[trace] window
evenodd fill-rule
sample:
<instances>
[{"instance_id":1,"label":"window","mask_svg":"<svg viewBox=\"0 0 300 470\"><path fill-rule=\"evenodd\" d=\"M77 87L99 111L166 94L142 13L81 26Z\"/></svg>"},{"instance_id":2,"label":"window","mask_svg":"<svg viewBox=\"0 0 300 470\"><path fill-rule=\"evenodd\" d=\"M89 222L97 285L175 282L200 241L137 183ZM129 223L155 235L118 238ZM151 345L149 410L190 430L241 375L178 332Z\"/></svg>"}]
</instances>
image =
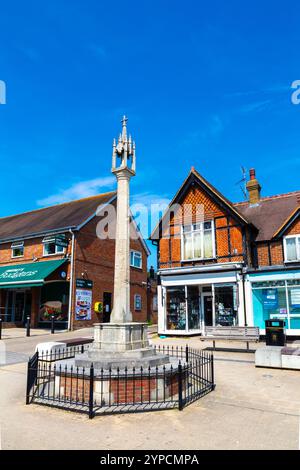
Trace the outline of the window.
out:
<instances>
[{"instance_id":1,"label":"window","mask_svg":"<svg viewBox=\"0 0 300 470\"><path fill-rule=\"evenodd\" d=\"M182 260L199 259L209 259L215 256L214 244L213 221L209 221L190 225L182 226Z\"/></svg>"},{"instance_id":2,"label":"window","mask_svg":"<svg viewBox=\"0 0 300 470\"><path fill-rule=\"evenodd\" d=\"M24 256L24 242L22 241L20 242L16 242L12 243L11 247L12 251L12 255L11 253L12 258L15 258Z\"/></svg>"},{"instance_id":3,"label":"window","mask_svg":"<svg viewBox=\"0 0 300 470\"><path fill-rule=\"evenodd\" d=\"M136 251L131 251L130 256L130 264L132 267L141 268L142 268L142 255L140 252Z\"/></svg>"},{"instance_id":4,"label":"window","mask_svg":"<svg viewBox=\"0 0 300 470\"><path fill-rule=\"evenodd\" d=\"M48 256L58 254L64 253L65 252L65 248L61 246L56 245L55 240L56 239L48 237L43 240L43 246L44 244L43 250L43 254L44 256Z\"/></svg>"},{"instance_id":5,"label":"window","mask_svg":"<svg viewBox=\"0 0 300 470\"><path fill-rule=\"evenodd\" d=\"M142 299L141 295L137 294L134 297L134 307L136 311L141 311L142 307Z\"/></svg>"},{"instance_id":6,"label":"window","mask_svg":"<svg viewBox=\"0 0 300 470\"><path fill-rule=\"evenodd\" d=\"M289 262L296 261L300 261L300 235L295 235L297 236L288 236L284 238L285 262Z\"/></svg>"}]
</instances>

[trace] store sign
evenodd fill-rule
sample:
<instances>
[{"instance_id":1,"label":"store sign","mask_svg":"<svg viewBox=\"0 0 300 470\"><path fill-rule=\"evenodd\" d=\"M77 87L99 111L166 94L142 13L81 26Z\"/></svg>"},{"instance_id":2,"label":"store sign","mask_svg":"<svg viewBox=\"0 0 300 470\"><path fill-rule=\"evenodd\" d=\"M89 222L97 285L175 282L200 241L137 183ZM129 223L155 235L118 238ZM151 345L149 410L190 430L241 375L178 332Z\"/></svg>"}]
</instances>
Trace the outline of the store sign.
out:
<instances>
[{"instance_id":1,"label":"store sign","mask_svg":"<svg viewBox=\"0 0 300 470\"><path fill-rule=\"evenodd\" d=\"M67 248L68 246L68 241L65 237L64 235L60 236L56 236L55 239L55 245L60 247Z\"/></svg>"},{"instance_id":2,"label":"store sign","mask_svg":"<svg viewBox=\"0 0 300 470\"><path fill-rule=\"evenodd\" d=\"M92 289L93 287L93 282L92 280L82 279L76 279L76 287L79 288L88 289Z\"/></svg>"},{"instance_id":3,"label":"store sign","mask_svg":"<svg viewBox=\"0 0 300 470\"><path fill-rule=\"evenodd\" d=\"M276 289L266 289L262 291L262 295L263 305L265 309L274 309L278 308L278 290Z\"/></svg>"},{"instance_id":4,"label":"store sign","mask_svg":"<svg viewBox=\"0 0 300 470\"><path fill-rule=\"evenodd\" d=\"M76 289L76 297L75 318L77 320L89 320L91 319L92 303L92 291L90 290L80 289Z\"/></svg>"}]
</instances>

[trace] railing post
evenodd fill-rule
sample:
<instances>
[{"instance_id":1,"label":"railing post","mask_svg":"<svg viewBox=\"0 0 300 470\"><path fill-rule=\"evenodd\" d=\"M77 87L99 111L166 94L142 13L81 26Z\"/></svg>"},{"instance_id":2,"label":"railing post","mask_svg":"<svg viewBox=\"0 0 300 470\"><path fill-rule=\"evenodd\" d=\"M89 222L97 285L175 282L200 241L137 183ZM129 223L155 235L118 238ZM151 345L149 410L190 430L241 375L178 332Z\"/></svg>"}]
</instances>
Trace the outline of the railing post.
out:
<instances>
[{"instance_id":1,"label":"railing post","mask_svg":"<svg viewBox=\"0 0 300 470\"><path fill-rule=\"evenodd\" d=\"M189 350L188 345L186 345L185 352L186 359L186 363L188 363L189 357Z\"/></svg>"},{"instance_id":2,"label":"railing post","mask_svg":"<svg viewBox=\"0 0 300 470\"><path fill-rule=\"evenodd\" d=\"M27 365L27 375L26 392L26 405L29 405L30 403L30 379L30 375L31 359L29 359Z\"/></svg>"},{"instance_id":3,"label":"railing post","mask_svg":"<svg viewBox=\"0 0 300 470\"><path fill-rule=\"evenodd\" d=\"M215 388L214 373L214 359L213 354L210 355L211 369L211 374L212 390L216 389Z\"/></svg>"},{"instance_id":4,"label":"railing post","mask_svg":"<svg viewBox=\"0 0 300 470\"><path fill-rule=\"evenodd\" d=\"M181 363L179 363L178 368L178 408L180 411L183 410L183 382L182 371L182 367ZM172 378L171 379L172 381Z\"/></svg>"},{"instance_id":5,"label":"railing post","mask_svg":"<svg viewBox=\"0 0 300 470\"><path fill-rule=\"evenodd\" d=\"M27 316L26 327L26 337L30 337L30 331L31 325L30 316Z\"/></svg>"},{"instance_id":6,"label":"railing post","mask_svg":"<svg viewBox=\"0 0 300 470\"><path fill-rule=\"evenodd\" d=\"M54 323L55 317L53 314L51 317L51 334L54 334L55 332L55 328Z\"/></svg>"},{"instance_id":7,"label":"railing post","mask_svg":"<svg viewBox=\"0 0 300 470\"><path fill-rule=\"evenodd\" d=\"M89 419L91 419L94 417L93 406L94 385L94 367L92 363L90 369L90 373L89 392Z\"/></svg>"},{"instance_id":8,"label":"railing post","mask_svg":"<svg viewBox=\"0 0 300 470\"><path fill-rule=\"evenodd\" d=\"M0 317L0 341L2 338L2 320Z\"/></svg>"}]
</instances>

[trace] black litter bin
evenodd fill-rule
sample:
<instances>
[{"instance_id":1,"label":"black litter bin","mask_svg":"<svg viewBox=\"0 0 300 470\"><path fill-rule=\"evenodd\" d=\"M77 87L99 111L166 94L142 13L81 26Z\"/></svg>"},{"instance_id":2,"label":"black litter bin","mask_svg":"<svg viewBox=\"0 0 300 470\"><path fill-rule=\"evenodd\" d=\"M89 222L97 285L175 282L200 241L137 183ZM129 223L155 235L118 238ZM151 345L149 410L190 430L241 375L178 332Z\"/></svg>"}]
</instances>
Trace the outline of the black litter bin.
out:
<instances>
[{"instance_id":1,"label":"black litter bin","mask_svg":"<svg viewBox=\"0 0 300 470\"><path fill-rule=\"evenodd\" d=\"M285 325L285 320L273 319L271 320L266 320L265 322L266 336L266 345L269 346L285 346L286 342Z\"/></svg>"}]
</instances>

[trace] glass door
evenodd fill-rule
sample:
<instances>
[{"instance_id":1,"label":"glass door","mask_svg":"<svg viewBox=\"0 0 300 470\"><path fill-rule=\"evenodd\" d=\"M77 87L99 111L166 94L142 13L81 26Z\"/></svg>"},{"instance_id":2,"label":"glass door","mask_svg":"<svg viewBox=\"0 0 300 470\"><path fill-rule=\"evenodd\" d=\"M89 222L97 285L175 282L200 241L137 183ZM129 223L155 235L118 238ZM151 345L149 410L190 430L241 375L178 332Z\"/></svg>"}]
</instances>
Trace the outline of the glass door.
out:
<instances>
[{"instance_id":1,"label":"glass door","mask_svg":"<svg viewBox=\"0 0 300 470\"><path fill-rule=\"evenodd\" d=\"M200 301L199 286L187 286L187 297L188 319L188 330L199 330L200 328L200 311L201 313L200 305Z\"/></svg>"},{"instance_id":2,"label":"glass door","mask_svg":"<svg viewBox=\"0 0 300 470\"><path fill-rule=\"evenodd\" d=\"M207 326L213 326L213 309L212 294L210 293L203 293L202 296L202 305L204 320L204 325Z\"/></svg>"}]
</instances>

